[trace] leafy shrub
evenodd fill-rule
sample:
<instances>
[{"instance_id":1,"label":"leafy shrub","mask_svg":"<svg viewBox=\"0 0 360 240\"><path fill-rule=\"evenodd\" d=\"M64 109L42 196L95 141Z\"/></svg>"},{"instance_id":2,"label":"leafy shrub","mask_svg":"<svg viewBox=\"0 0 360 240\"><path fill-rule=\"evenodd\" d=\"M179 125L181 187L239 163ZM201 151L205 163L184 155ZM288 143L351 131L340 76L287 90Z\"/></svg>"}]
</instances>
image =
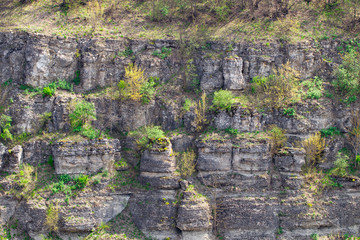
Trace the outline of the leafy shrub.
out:
<instances>
[{"instance_id":1,"label":"leafy shrub","mask_svg":"<svg viewBox=\"0 0 360 240\"><path fill-rule=\"evenodd\" d=\"M187 98L186 98L184 102L183 108L182 108L185 112L189 112L191 107L195 105L195 104L191 99Z\"/></svg>"},{"instance_id":2,"label":"leafy shrub","mask_svg":"<svg viewBox=\"0 0 360 240\"><path fill-rule=\"evenodd\" d=\"M45 97L47 96L52 97L55 92L55 89L53 89L49 87L44 87L42 92L42 96Z\"/></svg>"},{"instance_id":3,"label":"leafy shrub","mask_svg":"<svg viewBox=\"0 0 360 240\"><path fill-rule=\"evenodd\" d=\"M157 50L154 51L152 55L155 56L160 57L158 58L164 59L171 55L172 51L172 49L171 48L163 47L162 46L161 51Z\"/></svg>"},{"instance_id":4,"label":"leafy shrub","mask_svg":"<svg viewBox=\"0 0 360 240\"><path fill-rule=\"evenodd\" d=\"M274 74L267 77L254 77L252 81L251 88L254 93L259 97L258 101L262 102L264 106L269 106L275 108L279 108L284 107L293 102L298 100L299 96L299 89L300 85L299 72L291 68L289 61L288 63L282 65L282 67L278 70L274 70Z\"/></svg>"},{"instance_id":5,"label":"leafy shrub","mask_svg":"<svg viewBox=\"0 0 360 240\"><path fill-rule=\"evenodd\" d=\"M322 158L325 147L325 139L321 137L321 132L314 133L315 134L304 140L303 139L302 145L305 151L305 153L306 165L311 168L320 163L323 162L323 158Z\"/></svg>"},{"instance_id":6,"label":"leafy shrub","mask_svg":"<svg viewBox=\"0 0 360 240\"><path fill-rule=\"evenodd\" d=\"M55 82L56 88L69 91L72 92L73 92L73 84L70 83L65 80L59 79Z\"/></svg>"},{"instance_id":7,"label":"leafy shrub","mask_svg":"<svg viewBox=\"0 0 360 240\"><path fill-rule=\"evenodd\" d=\"M135 131L130 132L129 135L134 137L135 138L138 145L141 149L151 148L152 144L152 143L156 143L159 139L161 139L165 138L165 134L162 130L160 126L144 126Z\"/></svg>"},{"instance_id":8,"label":"leafy shrub","mask_svg":"<svg viewBox=\"0 0 360 240\"><path fill-rule=\"evenodd\" d=\"M341 65L335 70L336 80L333 84L343 95L357 95L359 92L360 67L360 55L357 51L351 50L353 51L347 52L345 53L343 57L343 61Z\"/></svg>"},{"instance_id":9,"label":"leafy shrub","mask_svg":"<svg viewBox=\"0 0 360 240\"><path fill-rule=\"evenodd\" d=\"M57 206L55 206L51 203L48 207L46 213L46 217L45 224L50 231L57 231L58 229L59 214L59 210Z\"/></svg>"},{"instance_id":10,"label":"leafy shrub","mask_svg":"<svg viewBox=\"0 0 360 240\"><path fill-rule=\"evenodd\" d=\"M143 85L146 81L144 74L144 70L143 70L136 65L134 65L130 63L126 68L125 66L125 80L119 81L118 86L121 96L126 99L130 99L136 101L140 101L141 97L142 97L141 90L141 89Z\"/></svg>"},{"instance_id":11,"label":"leafy shrub","mask_svg":"<svg viewBox=\"0 0 360 240\"><path fill-rule=\"evenodd\" d=\"M238 134L238 129L228 128L226 128L225 131L227 133L233 136L239 135Z\"/></svg>"},{"instance_id":12,"label":"leafy shrub","mask_svg":"<svg viewBox=\"0 0 360 240\"><path fill-rule=\"evenodd\" d=\"M195 150L189 150L189 151L181 153L180 154L177 161L178 171L179 171L181 176L184 178L190 177L195 171L195 163L196 155L194 151Z\"/></svg>"},{"instance_id":13,"label":"leafy shrub","mask_svg":"<svg viewBox=\"0 0 360 240\"><path fill-rule=\"evenodd\" d=\"M60 180L58 181L64 181L62 182L67 183L71 181L73 179L67 174L63 174L56 177Z\"/></svg>"},{"instance_id":14,"label":"leafy shrub","mask_svg":"<svg viewBox=\"0 0 360 240\"><path fill-rule=\"evenodd\" d=\"M269 137L270 141L271 149L271 153L274 154L278 153L279 149L285 146L285 144L287 140L287 138L285 134L286 132L285 130L280 128L275 125L271 125L268 132Z\"/></svg>"},{"instance_id":15,"label":"leafy shrub","mask_svg":"<svg viewBox=\"0 0 360 240\"><path fill-rule=\"evenodd\" d=\"M143 104L148 104L154 97L155 92L155 88L157 84L155 81L155 78L151 77L150 77L148 81L145 81L141 87L140 92L141 96L141 100Z\"/></svg>"},{"instance_id":16,"label":"leafy shrub","mask_svg":"<svg viewBox=\"0 0 360 240\"><path fill-rule=\"evenodd\" d=\"M37 175L35 170L34 167L28 164L23 164L20 169L19 173L17 173L14 180L18 187L17 186L14 190L13 188L13 193L17 199L28 198L33 190L35 186L35 183L37 179Z\"/></svg>"},{"instance_id":17,"label":"leafy shrub","mask_svg":"<svg viewBox=\"0 0 360 240\"><path fill-rule=\"evenodd\" d=\"M77 189L82 189L86 187L88 183L89 179L87 175L81 175L75 178L74 179L75 184L74 188Z\"/></svg>"},{"instance_id":18,"label":"leafy shrub","mask_svg":"<svg viewBox=\"0 0 360 240\"><path fill-rule=\"evenodd\" d=\"M81 131L81 127L83 126L91 120L96 120L95 108L94 104L84 100L80 102L77 102L72 113L69 114L71 125L74 131Z\"/></svg>"},{"instance_id":19,"label":"leafy shrub","mask_svg":"<svg viewBox=\"0 0 360 240\"><path fill-rule=\"evenodd\" d=\"M118 56L123 57L128 57L133 54L133 51L129 45L127 48L126 46L126 49L118 54Z\"/></svg>"},{"instance_id":20,"label":"leafy shrub","mask_svg":"<svg viewBox=\"0 0 360 240\"><path fill-rule=\"evenodd\" d=\"M341 134L340 130L335 127L331 126L331 127L326 128L328 129L322 129L320 130L321 136L326 138L327 137L333 136L335 135L339 135Z\"/></svg>"},{"instance_id":21,"label":"leafy shrub","mask_svg":"<svg viewBox=\"0 0 360 240\"><path fill-rule=\"evenodd\" d=\"M302 82L302 85L307 88L307 91L305 95L305 98L312 99L318 99L322 97L323 85L323 80L317 76L313 78L315 79L309 80L305 80L307 81Z\"/></svg>"},{"instance_id":22,"label":"leafy shrub","mask_svg":"<svg viewBox=\"0 0 360 240\"><path fill-rule=\"evenodd\" d=\"M348 175L347 170L349 166L349 156L341 152L338 152L336 159L334 163L335 168L331 170L330 174L335 175L341 177L345 177Z\"/></svg>"},{"instance_id":23,"label":"leafy shrub","mask_svg":"<svg viewBox=\"0 0 360 240\"><path fill-rule=\"evenodd\" d=\"M89 139L94 139L98 137L99 137L100 133L100 131L95 129L89 124L86 124L81 127L80 135L81 134L83 136L88 138Z\"/></svg>"},{"instance_id":24,"label":"leafy shrub","mask_svg":"<svg viewBox=\"0 0 360 240\"><path fill-rule=\"evenodd\" d=\"M13 136L10 131L12 119L10 116L3 114L0 117L0 122L1 132L0 136L3 140L7 141L8 140L12 141L13 140Z\"/></svg>"},{"instance_id":25,"label":"leafy shrub","mask_svg":"<svg viewBox=\"0 0 360 240\"><path fill-rule=\"evenodd\" d=\"M213 105L213 108L221 110L230 110L232 105L234 102L234 96L231 91L225 90L220 90L214 93Z\"/></svg>"},{"instance_id":26,"label":"leafy shrub","mask_svg":"<svg viewBox=\"0 0 360 240\"><path fill-rule=\"evenodd\" d=\"M292 117L296 115L296 110L293 108L285 108L284 107L283 112L284 115Z\"/></svg>"}]
</instances>

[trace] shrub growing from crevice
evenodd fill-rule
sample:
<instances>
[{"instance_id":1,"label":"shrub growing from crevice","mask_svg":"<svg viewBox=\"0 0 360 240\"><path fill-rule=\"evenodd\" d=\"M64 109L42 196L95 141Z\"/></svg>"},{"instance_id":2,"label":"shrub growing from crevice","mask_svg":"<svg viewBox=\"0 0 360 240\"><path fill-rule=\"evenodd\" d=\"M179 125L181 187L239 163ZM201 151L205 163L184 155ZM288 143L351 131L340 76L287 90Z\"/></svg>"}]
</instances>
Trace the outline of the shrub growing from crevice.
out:
<instances>
[{"instance_id":1,"label":"shrub growing from crevice","mask_svg":"<svg viewBox=\"0 0 360 240\"><path fill-rule=\"evenodd\" d=\"M282 129L275 125L271 125L269 128L268 132L267 132L269 137L270 143L270 151L272 155L276 155L283 146L284 148L286 141L287 143L287 136L285 135L286 131L283 129Z\"/></svg>"},{"instance_id":2,"label":"shrub growing from crevice","mask_svg":"<svg viewBox=\"0 0 360 240\"><path fill-rule=\"evenodd\" d=\"M300 78L300 73L291 67L289 62L283 65L279 70L274 70L274 73L267 77L254 77L252 81L251 87L252 91L257 97L259 102L261 102L263 106L274 108L280 108L288 106L291 103L295 102L299 100Z\"/></svg>"},{"instance_id":3,"label":"shrub growing from crevice","mask_svg":"<svg viewBox=\"0 0 360 240\"><path fill-rule=\"evenodd\" d=\"M76 103L72 112L69 116L71 125L74 132L79 132L81 135L90 139L94 139L100 135L100 131L95 129L91 126L91 120L96 120L96 117L95 108L94 104L83 100L84 101L79 101Z\"/></svg>"},{"instance_id":4,"label":"shrub growing from crevice","mask_svg":"<svg viewBox=\"0 0 360 240\"><path fill-rule=\"evenodd\" d=\"M141 150L148 149L152 147L153 145L157 143L162 144L168 144L168 142L164 143L163 140L166 137L164 132L161 128L160 126L144 126L142 127L141 127L135 131L133 131L129 132L129 136L131 136L135 138L136 142Z\"/></svg>"},{"instance_id":5,"label":"shrub growing from crevice","mask_svg":"<svg viewBox=\"0 0 360 240\"><path fill-rule=\"evenodd\" d=\"M346 52L343 56L343 61L341 65L335 70L336 81L333 82L333 86L337 88L341 95L345 96L349 96L358 95L360 88L360 61L360 53L354 50L350 50L352 51Z\"/></svg>"},{"instance_id":6,"label":"shrub growing from crevice","mask_svg":"<svg viewBox=\"0 0 360 240\"><path fill-rule=\"evenodd\" d=\"M130 63L125 69L125 80L120 80L118 84L117 84L119 92L120 98L125 99L129 99L137 102L141 101L143 104L147 104L154 98L156 87L159 83L159 78L155 77L151 77L147 79L145 76L144 70L137 66Z\"/></svg>"},{"instance_id":7,"label":"shrub growing from crevice","mask_svg":"<svg viewBox=\"0 0 360 240\"><path fill-rule=\"evenodd\" d=\"M317 132L317 133L302 141L302 147L304 148L305 152L306 167L311 168L315 167L318 164L324 161L323 156L326 144L325 143L325 139L323 138L322 137L320 132Z\"/></svg>"},{"instance_id":8,"label":"shrub growing from crevice","mask_svg":"<svg viewBox=\"0 0 360 240\"><path fill-rule=\"evenodd\" d=\"M11 141L13 140L13 136L10 131L12 119L10 116L3 114L0 117L0 124L1 130L0 137L5 141Z\"/></svg>"},{"instance_id":9,"label":"shrub growing from crevice","mask_svg":"<svg viewBox=\"0 0 360 240\"><path fill-rule=\"evenodd\" d=\"M54 203L50 203L47 209L46 213L46 217L45 224L49 231L57 231L58 229L59 214L59 210L58 206L53 204Z\"/></svg>"},{"instance_id":10,"label":"shrub growing from crevice","mask_svg":"<svg viewBox=\"0 0 360 240\"><path fill-rule=\"evenodd\" d=\"M194 150L188 150L188 151L180 153L179 154L177 158L178 173L179 172L181 176L181 177L185 179L189 177L195 172L195 168L196 164L195 165L196 154Z\"/></svg>"},{"instance_id":11,"label":"shrub growing from crevice","mask_svg":"<svg viewBox=\"0 0 360 240\"><path fill-rule=\"evenodd\" d=\"M224 110L230 110L232 105L235 103L234 98L235 98L231 91L225 90L220 90L214 93L214 97L212 103L213 103L212 107L213 109Z\"/></svg>"}]
</instances>

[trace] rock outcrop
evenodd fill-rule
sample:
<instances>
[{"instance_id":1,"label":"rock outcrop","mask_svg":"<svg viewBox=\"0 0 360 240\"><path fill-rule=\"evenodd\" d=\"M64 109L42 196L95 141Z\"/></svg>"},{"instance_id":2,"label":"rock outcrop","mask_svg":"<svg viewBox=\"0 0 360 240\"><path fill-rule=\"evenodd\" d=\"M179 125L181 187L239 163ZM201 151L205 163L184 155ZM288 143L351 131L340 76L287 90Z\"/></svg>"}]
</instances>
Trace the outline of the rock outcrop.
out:
<instances>
[{"instance_id":1,"label":"rock outcrop","mask_svg":"<svg viewBox=\"0 0 360 240\"><path fill-rule=\"evenodd\" d=\"M54 144L52 148L52 151L54 159L55 173L58 174L67 174L71 175L86 174L90 174L95 173L102 170L112 171L113 165L115 161L115 157L116 153L120 151L120 146L118 140L110 140L105 139L101 140L95 140L85 141L77 143L71 142L62 142L60 141Z\"/></svg>"}]
</instances>

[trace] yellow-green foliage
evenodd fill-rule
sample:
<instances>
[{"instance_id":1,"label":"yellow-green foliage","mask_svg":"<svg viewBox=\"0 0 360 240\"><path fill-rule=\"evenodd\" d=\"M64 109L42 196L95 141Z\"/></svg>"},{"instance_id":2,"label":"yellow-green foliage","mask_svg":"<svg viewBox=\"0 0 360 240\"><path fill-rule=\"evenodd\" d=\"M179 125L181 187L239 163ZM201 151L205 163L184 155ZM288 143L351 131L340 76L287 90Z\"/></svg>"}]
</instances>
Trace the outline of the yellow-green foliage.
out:
<instances>
[{"instance_id":1,"label":"yellow-green foliage","mask_svg":"<svg viewBox=\"0 0 360 240\"><path fill-rule=\"evenodd\" d=\"M275 125L271 125L270 128L270 130L268 132L269 138L270 140L271 150L270 150L272 154L276 154L279 150L280 148L284 147L287 140L287 138L285 134L286 132L285 130L280 128Z\"/></svg>"},{"instance_id":2,"label":"yellow-green foliage","mask_svg":"<svg viewBox=\"0 0 360 240\"><path fill-rule=\"evenodd\" d=\"M335 175L341 177L345 177L348 175L347 170L349 166L349 156L340 152L339 152L336 157L336 159L334 163L335 168L331 170L330 174Z\"/></svg>"},{"instance_id":3,"label":"yellow-green foliage","mask_svg":"<svg viewBox=\"0 0 360 240\"><path fill-rule=\"evenodd\" d=\"M145 83L146 79L144 75L144 70L139 67L138 66L131 63L126 67L125 68L125 80L120 81L118 85L119 90L122 97L136 101L140 101L142 95L140 91L143 84Z\"/></svg>"},{"instance_id":4,"label":"yellow-green foliage","mask_svg":"<svg viewBox=\"0 0 360 240\"><path fill-rule=\"evenodd\" d=\"M306 165L311 168L320 163L324 161L323 160L322 156L325 148L325 139L321 137L321 134L322 133L318 132L306 139L302 142L302 145L305 151L305 153Z\"/></svg>"},{"instance_id":5,"label":"yellow-green foliage","mask_svg":"<svg viewBox=\"0 0 360 240\"><path fill-rule=\"evenodd\" d=\"M46 219L45 224L50 231L56 231L58 230L59 212L58 206L54 206L52 203L48 206L46 214Z\"/></svg>"},{"instance_id":6,"label":"yellow-green foliage","mask_svg":"<svg viewBox=\"0 0 360 240\"><path fill-rule=\"evenodd\" d=\"M189 151L181 153L179 155L177 165L178 163L178 169L180 173L180 175L184 178L186 178L192 175L195 171L195 162L196 155L194 151L195 150L189 150Z\"/></svg>"},{"instance_id":7,"label":"yellow-green foliage","mask_svg":"<svg viewBox=\"0 0 360 240\"><path fill-rule=\"evenodd\" d=\"M197 131L201 131L204 126L207 122L206 115L207 106L206 99L206 94L204 91L201 97L201 99L196 106L195 111L195 120L196 129Z\"/></svg>"},{"instance_id":8,"label":"yellow-green foliage","mask_svg":"<svg viewBox=\"0 0 360 240\"><path fill-rule=\"evenodd\" d=\"M252 89L256 94L264 106L268 106L274 108L279 108L284 107L293 102L299 100L299 93L300 83L299 72L291 68L289 61L288 63L282 65L282 67L278 70L274 70L274 74L273 74L268 77L254 77L252 85Z\"/></svg>"},{"instance_id":9,"label":"yellow-green foliage","mask_svg":"<svg viewBox=\"0 0 360 240\"><path fill-rule=\"evenodd\" d=\"M33 166L26 164L24 164L21 168L21 170L14 176L14 180L18 187L18 188L13 189L12 192L16 198L20 199L24 198L28 198L30 194L33 190L35 186L35 183L37 179L37 174Z\"/></svg>"}]
</instances>

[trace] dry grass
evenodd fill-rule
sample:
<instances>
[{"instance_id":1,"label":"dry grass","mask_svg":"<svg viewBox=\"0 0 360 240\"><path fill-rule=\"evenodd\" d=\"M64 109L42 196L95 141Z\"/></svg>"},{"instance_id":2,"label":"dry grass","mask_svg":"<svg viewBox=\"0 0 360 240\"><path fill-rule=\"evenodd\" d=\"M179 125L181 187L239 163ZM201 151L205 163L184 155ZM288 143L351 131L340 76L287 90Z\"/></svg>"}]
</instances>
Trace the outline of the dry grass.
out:
<instances>
[{"instance_id":1,"label":"dry grass","mask_svg":"<svg viewBox=\"0 0 360 240\"><path fill-rule=\"evenodd\" d=\"M274 6L268 7L264 1L254 13L247 8L241 9L236 3L229 13L223 16L218 16L224 11L217 11L213 1L200 1L196 3L195 15L188 8L182 9L180 5L169 6L167 14L161 15L159 21L153 21L150 13L152 8L151 1L107 0L102 0L102 5L94 13L93 8L89 8L89 4L72 4L67 11L63 11L60 7L62 0L38 0L27 4L21 4L17 1L3 1L0 5L0 30L19 29L30 32L67 37L82 37L86 36L111 39L119 39L123 37L142 39L178 39L181 31L188 37L194 35L195 26L205 26L212 39L231 41L247 40L255 42L260 41L271 41L279 39L293 42L311 39L323 39L341 37L351 37L356 36L358 26L357 17L343 12L360 12L360 4L340 6L334 10L327 9L324 4L320 4L313 0L311 4L306 4L305 1L290 0L292 6L286 15L276 13Z\"/></svg>"}]
</instances>

